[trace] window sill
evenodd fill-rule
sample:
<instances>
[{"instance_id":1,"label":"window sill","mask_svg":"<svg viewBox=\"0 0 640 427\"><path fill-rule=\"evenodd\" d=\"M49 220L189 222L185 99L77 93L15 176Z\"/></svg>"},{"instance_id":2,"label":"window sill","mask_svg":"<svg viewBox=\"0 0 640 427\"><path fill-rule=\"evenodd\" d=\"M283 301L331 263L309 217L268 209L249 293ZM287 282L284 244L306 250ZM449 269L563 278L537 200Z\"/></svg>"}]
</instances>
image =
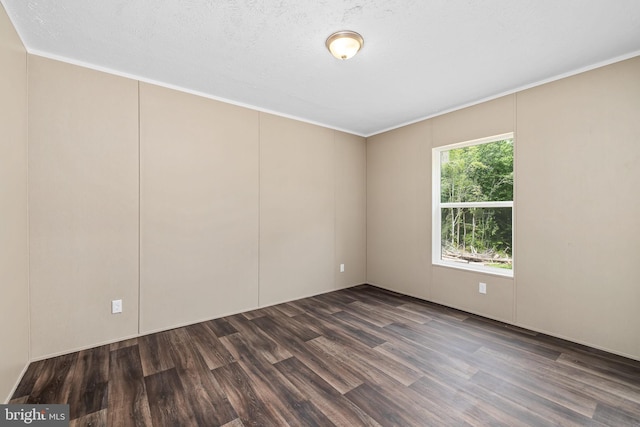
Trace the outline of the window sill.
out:
<instances>
[{"instance_id":1,"label":"window sill","mask_svg":"<svg viewBox=\"0 0 640 427\"><path fill-rule=\"evenodd\" d=\"M476 266L465 264L459 263L438 261L434 261L432 265L437 267L441 267L462 270L477 273L495 276L505 277L510 278L514 277L513 270Z\"/></svg>"}]
</instances>

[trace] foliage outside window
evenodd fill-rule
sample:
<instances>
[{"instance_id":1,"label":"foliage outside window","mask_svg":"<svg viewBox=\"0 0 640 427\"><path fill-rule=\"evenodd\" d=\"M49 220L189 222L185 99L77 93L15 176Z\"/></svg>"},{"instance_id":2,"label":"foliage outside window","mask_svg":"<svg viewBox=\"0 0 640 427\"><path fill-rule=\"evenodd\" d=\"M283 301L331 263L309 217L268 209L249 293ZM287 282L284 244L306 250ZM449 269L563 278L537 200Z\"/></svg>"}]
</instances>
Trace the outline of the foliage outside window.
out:
<instances>
[{"instance_id":1,"label":"foliage outside window","mask_svg":"<svg viewBox=\"0 0 640 427\"><path fill-rule=\"evenodd\" d=\"M446 265L475 270L488 271L498 274L512 276L513 260L513 134L506 134L433 149L433 264Z\"/></svg>"}]
</instances>

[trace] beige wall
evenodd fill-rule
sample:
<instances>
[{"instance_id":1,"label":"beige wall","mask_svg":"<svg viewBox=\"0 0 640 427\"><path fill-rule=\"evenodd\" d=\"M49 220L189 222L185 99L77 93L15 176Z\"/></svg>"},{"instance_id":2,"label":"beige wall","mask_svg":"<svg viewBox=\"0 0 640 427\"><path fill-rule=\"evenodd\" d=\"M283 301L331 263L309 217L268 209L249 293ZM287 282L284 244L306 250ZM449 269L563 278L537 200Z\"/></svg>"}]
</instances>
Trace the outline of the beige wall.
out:
<instances>
[{"instance_id":1,"label":"beige wall","mask_svg":"<svg viewBox=\"0 0 640 427\"><path fill-rule=\"evenodd\" d=\"M35 359L149 332L161 330L366 282L366 209L366 147L364 138L130 80L30 55L29 66L30 196L32 316L31 350ZM123 298L124 314L110 315L110 301ZM347 265L345 273L338 273L339 262Z\"/></svg>"},{"instance_id":2,"label":"beige wall","mask_svg":"<svg viewBox=\"0 0 640 427\"><path fill-rule=\"evenodd\" d=\"M640 228L640 57L632 59L519 93L517 100L518 239L516 243L517 259L517 322L526 327L640 358L640 277L638 243Z\"/></svg>"},{"instance_id":3,"label":"beige wall","mask_svg":"<svg viewBox=\"0 0 640 427\"><path fill-rule=\"evenodd\" d=\"M365 282L365 143L363 138L142 83L140 89L141 199L141 333L165 329ZM336 274L339 259L349 266L345 273Z\"/></svg>"},{"instance_id":4,"label":"beige wall","mask_svg":"<svg viewBox=\"0 0 640 427\"><path fill-rule=\"evenodd\" d=\"M175 91L141 83L140 88L141 204L141 310L140 329L142 333L164 329L258 307L258 189L259 153L258 112Z\"/></svg>"},{"instance_id":5,"label":"beige wall","mask_svg":"<svg viewBox=\"0 0 640 427\"><path fill-rule=\"evenodd\" d=\"M635 265L640 212L637 186L640 181L640 120L640 58L635 58L368 138L367 146L368 199L367 222L368 256L367 280L371 283L454 307L640 359L640 273ZM430 239L431 209L430 154L425 154L425 145L434 147L512 131L516 134L515 250L514 279L431 265L431 247L417 242ZM487 282L488 295L479 295L478 281Z\"/></svg>"},{"instance_id":6,"label":"beige wall","mask_svg":"<svg viewBox=\"0 0 640 427\"><path fill-rule=\"evenodd\" d=\"M27 58L26 51L1 5L0 6L0 88L0 128L2 132L0 140L0 244L0 322L3 326L0 354L0 402L7 400L29 358L28 248L27 211L27 77L26 70Z\"/></svg>"},{"instance_id":7,"label":"beige wall","mask_svg":"<svg viewBox=\"0 0 640 427\"><path fill-rule=\"evenodd\" d=\"M365 142L363 138L264 113L260 117L260 305L267 305L364 283L366 271L366 203L365 199L366 171ZM345 271L340 274L338 266L345 263Z\"/></svg>"},{"instance_id":8,"label":"beige wall","mask_svg":"<svg viewBox=\"0 0 640 427\"><path fill-rule=\"evenodd\" d=\"M335 265L334 202L335 172L333 131L328 129L268 114L261 113L260 121L260 305L267 305L335 289L334 269Z\"/></svg>"},{"instance_id":9,"label":"beige wall","mask_svg":"<svg viewBox=\"0 0 640 427\"><path fill-rule=\"evenodd\" d=\"M75 66L29 55L29 165L31 344L32 357L37 358L114 340L138 334L138 124L137 82ZM112 299L123 299L124 313L111 315Z\"/></svg>"},{"instance_id":10,"label":"beige wall","mask_svg":"<svg viewBox=\"0 0 640 427\"><path fill-rule=\"evenodd\" d=\"M336 288L344 288L366 282L366 146L363 138L341 132L334 132L335 138L335 258L334 268ZM340 273L339 264L345 264L344 272Z\"/></svg>"},{"instance_id":11,"label":"beige wall","mask_svg":"<svg viewBox=\"0 0 640 427\"><path fill-rule=\"evenodd\" d=\"M419 298L430 298L430 195L431 176L428 167L423 167L430 164L431 122L422 122L369 138L367 142L367 282Z\"/></svg>"}]
</instances>

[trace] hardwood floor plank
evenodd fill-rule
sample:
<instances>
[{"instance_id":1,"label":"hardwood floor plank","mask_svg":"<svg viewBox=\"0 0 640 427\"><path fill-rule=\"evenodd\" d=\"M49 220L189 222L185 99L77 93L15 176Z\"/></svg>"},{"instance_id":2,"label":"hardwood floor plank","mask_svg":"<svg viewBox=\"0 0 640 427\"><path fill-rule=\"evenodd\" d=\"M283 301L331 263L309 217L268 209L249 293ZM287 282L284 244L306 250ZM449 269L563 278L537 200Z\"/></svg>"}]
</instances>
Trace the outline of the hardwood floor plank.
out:
<instances>
[{"instance_id":1,"label":"hardwood floor plank","mask_svg":"<svg viewBox=\"0 0 640 427\"><path fill-rule=\"evenodd\" d=\"M344 393L361 384L362 380L353 373L349 365L337 360L332 359L323 354L315 353L305 345L305 343L295 337L290 336L288 331L279 324L270 319L266 318L261 321L261 329L269 331L269 335L284 347L295 357L315 372L334 387L342 393Z\"/></svg>"},{"instance_id":2,"label":"hardwood floor plank","mask_svg":"<svg viewBox=\"0 0 640 427\"><path fill-rule=\"evenodd\" d=\"M390 358L395 360L425 374L434 373L434 372L446 377L459 377L465 379L469 379L478 371L477 367L471 365L462 359L424 347L413 347L401 342L389 342L376 347L375 350Z\"/></svg>"},{"instance_id":3,"label":"hardwood floor plank","mask_svg":"<svg viewBox=\"0 0 640 427\"><path fill-rule=\"evenodd\" d=\"M190 404L175 367L147 376L144 378L152 421L154 426L189 427L199 425L193 408Z\"/></svg>"},{"instance_id":4,"label":"hardwood floor plank","mask_svg":"<svg viewBox=\"0 0 640 427\"><path fill-rule=\"evenodd\" d=\"M462 322L453 324L453 323L437 319L430 326L438 328L444 333L452 333L467 338L481 340L483 343L488 342L499 342L503 344L507 344L520 349L532 351L537 351L537 354L555 360L559 355L557 347L550 345L541 345L536 336L530 333L524 333L520 328L509 328L504 324L475 317L469 317Z\"/></svg>"},{"instance_id":5,"label":"hardwood floor plank","mask_svg":"<svg viewBox=\"0 0 640 427\"><path fill-rule=\"evenodd\" d=\"M235 316L239 316L243 317L248 320L252 320L263 316L266 314L261 310L263 309L254 309L256 310L252 310L245 312Z\"/></svg>"},{"instance_id":6,"label":"hardwood floor plank","mask_svg":"<svg viewBox=\"0 0 640 427\"><path fill-rule=\"evenodd\" d=\"M384 327L389 325L395 322L395 320L385 316L379 316L377 312L370 307L357 301L349 304L349 312L365 321L375 325L379 327Z\"/></svg>"},{"instance_id":7,"label":"hardwood floor plank","mask_svg":"<svg viewBox=\"0 0 640 427\"><path fill-rule=\"evenodd\" d=\"M184 328L189 335L203 359L206 363L209 370L215 369L221 366L224 366L235 361L235 359L227 350L219 339L217 335L213 330L209 328L211 322L205 322L188 326ZM228 326L235 331L235 328Z\"/></svg>"},{"instance_id":8,"label":"hardwood floor plank","mask_svg":"<svg viewBox=\"0 0 640 427\"><path fill-rule=\"evenodd\" d=\"M257 385L256 390L264 400L274 406L290 426L323 425L328 425L332 424L300 391L267 360L258 353L253 351L241 335L235 334L226 338L226 342L233 346L236 353L240 355L239 364L250 379Z\"/></svg>"},{"instance_id":9,"label":"hardwood floor plank","mask_svg":"<svg viewBox=\"0 0 640 427\"><path fill-rule=\"evenodd\" d=\"M108 425L123 427L144 426L151 427L152 423L143 372L138 345L121 348L110 352L110 357L108 391Z\"/></svg>"},{"instance_id":10,"label":"hardwood floor plank","mask_svg":"<svg viewBox=\"0 0 640 427\"><path fill-rule=\"evenodd\" d=\"M309 342L308 345L315 350L322 351L333 356L336 360L340 360L345 364L349 364L362 376L372 383L377 384L380 380L385 381L380 377L384 375L395 380L399 383L408 386L414 382L422 376L420 372L395 361L394 359L384 357L381 353L361 345L359 349L354 346L348 346L336 341L332 341L324 337L320 337Z\"/></svg>"},{"instance_id":11,"label":"hardwood floor plank","mask_svg":"<svg viewBox=\"0 0 640 427\"><path fill-rule=\"evenodd\" d=\"M637 386L640 384L638 380L640 377L640 366L631 366L626 364L612 363L600 357L583 354L579 355L565 352L557 359L559 363L569 365L576 368L583 369L606 378L616 378L616 381L624 380L628 384L632 386Z\"/></svg>"},{"instance_id":12,"label":"hardwood floor plank","mask_svg":"<svg viewBox=\"0 0 640 427\"><path fill-rule=\"evenodd\" d=\"M396 382L384 382L380 385L379 389L384 391L386 398L397 407L404 408L411 408L412 415L421 420L424 424L431 425L440 425L447 426L457 424L465 424L465 421L458 412L469 408L456 406L455 415L451 409L453 406L451 401L445 406L441 406L442 401L435 401L427 398L425 394L419 393L410 387L404 387Z\"/></svg>"},{"instance_id":13,"label":"hardwood floor plank","mask_svg":"<svg viewBox=\"0 0 640 427\"><path fill-rule=\"evenodd\" d=\"M370 348L373 348L387 341L375 335L353 326L335 317L336 313L332 315L320 314L311 315L306 313L293 317L298 321L307 324L320 335L333 340L339 340L342 342L354 342L363 344Z\"/></svg>"},{"instance_id":14,"label":"hardwood floor plank","mask_svg":"<svg viewBox=\"0 0 640 427\"><path fill-rule=\"evenodd\" d=\"M391 308L395 308L400 305L406 302L406 296L402 296L391 292L387 292L379 288L374 288L366 286L359 287L347 288L344 293L346 296L350 296L356 302L371 304L378 306L382 306L383 305Z\"/></svg>"},{"instance_id":15,"label":"hardwood floor plank","mask_svg":"<svg viewBox=\"0 0 640 427\"><path fill-rule=\"evenodd\" d=\"M72 353L72 354L55 357L44 364L34 385L27 402L29 404L43 404L48 403L59 404L68 402L69 392L72 385L73 372L78 355L78 353Z\"/></svg>"},{"instance_id":16,"label":"hardwood floor plank","mask_svg":"<svg viewBox=\"0 0 640 427\"><path fill-rule=\"evenodd\" d=\"M598 402L625 410L632 411L640 406L640 390L638 386L630 387L624 383L618 382L593 374L581 369L573 368L551 361L543 359L533 360L526 358L517 359L484 348L476 356L496 359L499 364L504 363L517 370L518 374L527 379L535 379L545 384L544 388L552 388L559 389L562 396L577 394L584 399ZM498 371L493 373L498 375Z\"/></svg>"},{"instance_id":17,"label":"hardwood floor plank","mask_svg":"<svg viewBox=\"0 0 640 427\"><path fill-rule=\"evenodd\" d=\"M359 300L363 298L369 298L373 297L374 300L386 303L388 305L395 307L405 304L409 300L421 303L425 302L415 298L400 294L396 292L381 288L367 285L361 285L354 287L345 289L347 296L352 295L352 299Z\"/></svg>"},{"instance_id":18,"label":"hardwood floor plank","mask_svg":"<svg viewBox=\"0 0 640 427\"><path fill-rule=\"evenodd\" d=\"M244 425L240 419L238 418L237 418L228 423L223 425L222 427L244 427Z\"/></svg>"},{"instance_id":19,"label":"hardwood floor plank","mask_svg":"<svg viewBox=\"0 0 640 427\"><path fill-rule=\"evenodd\" d=\"M247 339L251 344L253 348L259 350L263 356L272 363L276 363L292 356L285 346L284 346L267 333L259 328L256 324L240 316L233 316L229 318L230 324L234 325L235 329Z\"/></svg>"},{"instance_id":20,"label":"hardwood floor plank","mask_svg":"<svg viewBox=\"0 0 640 427\"><path fill-rule=\"evenodd\" d=\"M289 303L283 303L275 306L273 307L283 313L285 315L289 317L293 317L297 315L303 314L306 312L305 311Z\"/></svg>"},{"instance_id":21,"label":"hardwood floor plank","mask_svg":"<svg viewBox=\"0 0 640 427\"><path fill-rule=\"evenodd\" d=\"M584 372L578 370L572 375L570 371L561 371L555 368L542 367L538 370L536 375L546 377L550 377L554 378L554 384L572 393L579 390L582 395L602 404L633 413L640 410L640 393L636 390L632 391L623 384L618 383L595 376L591 377L584 376Z\"/></svg>"},{"instance_id":22,"label":"hardwood floor plank","mask_svg":"<svg viewBox=\"0 0 640 427\"><path fill-rule=\"evenodd\" d=\"M638 410L631 412L625 411L621 409L602 404L598 404L593 418L597 421L610 426L640 426L640 411Z\"/></svg>"},{"instance_id":23,"label":"hardwood floor plank","mask_svg":"<svg viewBox=\"0 0 640 427\"><path fill-rule=\"evenodd\" d=\"M192 342L191 336L184 327L169 331L169 339L172 345L171 352L177 374L185 392L185 397L190 403L194 411L194 415L198 425L212 424L217 425L225 424L235 419L237 415L200 353Z\"/></svg>"},{"instance_id":24,"label":"hardwood floor plank","mask_svg":"<svg viewBox=\"0 0 640 427\"><path fill-rule=\"evenodd\" d=\"M107 415L108 410L104 409L99 411L90 413L79 418L73 419L69 422L69 427L107 427L113 424L108 423Z\"/></svg>"},{"instance_id":25,"label":"hardwood floor plank","mask_svg":"<svg viewBox=\"0 0 640 427\"><path fill-rule=\"evenodd\" d=\"M510 384L514 384L527 391L564 407L572 411L592 418L597 401L584 394L582 390L563 387L561 383L557 382L555 376L545 375L536 370L523 370L515 363L505 363L505 359L494 352L483 349L475 355L476 363L484 373L489 372L494 376ZM475 377L485 375L479 372ZM494 369L497 364L502 369Z\"/></svg>"},{"instance_id":26,"label":"hardwood floor plank","mask_svg":"<svg viewBox=\"0 0 640 427\"><path fill-rule=\"evenodd\" d=\"M477 342L486 347L493 347L500 350L504 349L511 348L515 351L523 351L552 360L556 360L561 353L558 349L540 345L531 335L525 334L502 327L498 327L492 322L474 322L470 317L461 324L450 325L450 324L437 320L429 324L428 327L444 336L456 336L465 339Z\"/></svg>"},{"instance_id":27,"label":"hardwood floor plank","mask_svg":"<svg viewBox=\"0 0 640 427\"><path fill-rule=\"evenodd\" d=\"M410 386L413 390L429 399L433 399L433 403L442 403L442 407L454 411L463 420L471 425L488 426L505 426L514 427L518 426L547 425L546 421L520 406L494 393L464 379L456 378L443 379L435 372L433 376L425 376Z\"/></svg>"},{"instance_id":28,"label":"hardwood floor plank","mask_svg":"<svg viewBox=\"0 0 640 427\"><path fill-rule=\"evenodd\" d=\"M368 384L362 384L346 393L345 397L362 409L381 425L386 426L409 426L432 425L437 425L433 419L425 419L412 410L407 410L407 406L403 405L399 406L389 400L384 393Z\"/></svg>"},{"instance_id":29,"label":"hardwood floor plank","mask_svg":"<svg viewBox=\"0 0 640 427\"><path fill-rule=\"evenodd\" d=\"M457 350L472 353L481 347L489 345L494 342L486 338L479 338L473 334L463 333L459 333L459 330L455 324L451 326L447 325L443 328L442 322L437 319L425 324L406 323L390 325L389 330L393 327L401 327L412 332L418 337L428 337L429 341L435 345L455 346ZM419 342L423 339L418 338Z\"/></svg>"},{"instance_id":30,"label":"hardwood floor plank","mask_svg":"<svg viewBox=\"0 0 640 427\"><path fill-rule=\"evenodd\" d=\"M405 330L403 334L404 338L412 339L416 336L421 345L427 344L432 347L445 349L450 348L465 353L474 353L487 342L472 335L458 334L456 329L453 329L449 332L445 332L438 325L438 319L426 324L393 324L387 328L397 333L400 327ZM419 337L427 337L427 341L423 339Z\"/></svg>"},{"instance_id":31,"label":"hardwood floor plank","mask_svg":"<svg viewBox=\"0 0 640 427\"><path fill-rule=\"evenodd\" d=\"M168 338L167 331L148 335L138 338L138 344L144 375L147 376L173 368L174 364L170 352L170 344Z\"/></svg>"},{"instance_id":32,"label":"hardwood floor plank","mask_svg":"<svg viewBox=\"0 0 640 427\"><path fill-rule=\"evenodd\" d=\"M280 362L273 366L277 369L284 375L322 411L332 423L338 426L361 426L379 427L380 425L361 409L348 400L344 396L318 375L294 357Z\"/></svg>"},{"instance_id":33,"label":"hardwood floor plank","mask_svg":"<svg viewBox=\"0 0 640 427\"><path fill-rule=\"evenodd\" d=\"M323 412L318 409L313 403L307 400L305 400L297 404L296 403L294 418L288 423L293 426L296 425L300 427L322 427L327 426L325 427L335 426L335 424L325 416Z\"/></svg>"},{"instance_id":34,"label":"hardwood floor plank","mask_svg":"<svg viewBox=\"0 0 640 427\"><path fill-rule=\"evenodd\" d=\"M385 327L386 330L395 334L402 340L412 345L422 347L443 353L453 355L460 359L464 359L476 351L480 348L480 344L454 338L447 340L446 338L438 336L432 336L421 331L411 327L411 325L394 323Z\"/></svg>"},{"instance_id":35,"label":"hardwood floor plank","mask_svg":"<svg viewBox=\"0 0 640 427\"><path fill-rule=\"evenodd\" d=\"M430 322L434 319L432 317L421 314L410 310L406 310L403 306L399 306L394 308L396 317L399 321L405 322L409 321L410 322L421 324L425 324Z\"/></svg>"},{"instance_id":36,"label":"hardwood floor plank","mask_svg":"<svg viewBox=\"0 0 640 427\"><path fill-rule=\"evenodd\" d=\"M396 339L395 335L382 327L377 326L347 311L333 313L332 317L352 326L359 330L371 335L384 342L392 341Z\"/></svg>"},{"instance_id":37,"label":"hardwood floor plank","mask_svg":"<svg viewBox=\"0 0 640 427\"><path fill-rule=\"evenodd\" d=\"M112 351L131 346L138 345L138 338L131 338L133 339L129 339L110 344L110 351Z\"/></svg>"},{"instance_id":38,"label":"hardwood floor plank","mask_svg":"<svg viewBox=\"0 0 640 427\"><path fill-rule=\"evenodd\" d=\"M221 318L205 322L203 322L206 326L214 332L217 337L221 337L229 335L238 332L225 318Z\"/></svg>"},{"instance_id":39,"label":"hardwood floor plank","mask_svg":"<svg viewBox=\"0 0 640 427\"><path fill-rule=\"evenodd\" d=\"M366 291L360 291L358 299L351 303L350 306L356 305L365 307L372 312L378 313L387 319L392 322L402 322L409 319L401 317L398 307L401 303L391 298L381 297L381 295L372 294ZM415 317L421 317L420 315Z\"/></svg>"},{"instance_id":40,"label":"hardwood floor plank","mask_svg":"<svg viewBox=\"0 0 640 427\"><path fill-rule=\"evenodd\" d=\"M28 399L29 399L29 395L25 395L27 396L24 396L16 398L12 398L9 402L9 404L26 404Z\"/></svg>"},{"instance_id":41,"label":"hardwood floor plank","mask_svg":"<svg viewBox=\"0 0 640 427\"><path fill-rule=\"evenodd\" d=\"M239 365L239 361L219 368L212 371L217 380L225 392L238 415L244 426L267 427L272 426L276 427L289 425L285 419L269 405L263 402L256 391L253 383Z\"/></svg>"},{"instance_id":42,"label":"hardwood floor plank","mask_svg":"<svg viewBox=\"0 0 640 427\"><path fill-rule=\"evenodd\" d=\"M319 299L313 299L314 297L308 298L289 302L289 304L299 309L304 312L314 313L319 312L326 314L332 314L342 309L341 308L331 303L324 302Z\"/></svg>"},{"instance_id":43,"label":"hardwood floor plank","mask_svg":"<svg viewBox=\"0 0 640 427\"><path fill-rule=\"evenodd\" d=\"M588 359L594 358L586 364L592 363L596 359L604 363L610 363L614 366L618 365L638 369L637 360L630 359L626 357L603 351L581 344L564 340L559 338L543 334L537 334L537 341L542 345L549 345L553 347L562 349L562 352L571 355L578 357L584 356Z\"/></svg>"},{"instance_id":44,"label":"hardwood floor plank","mask_svg":"<svg viewBox=\"0 0 640 427\"><path fill-rule=\"evenodd\" d=\"M485 372L481 371L472 377L471 381L487 389L491 390L516 403L545 419L552 425L579 426L585 425L592 417L586 416L528 390L505 380L499 379Z\"/></svg>"},{"instance_id":45,"label":"hardwood floor plank","mask_svg":"<svg viewBox=\"0 0 640 427\"><path fill-rule=\"evenodd\" d=\"M51 364L51 359L47 360L48 361L43 360L30 363L12 397L11 403L13 403L21 398L26 396L29 397L37 380L42 376L42 372L46 365Z\"/></svg>"},{"instance_id":46,"label":"hardwood floor plank","mask_svg":"<svg viewBox=\"0 0 640 427\"><path fill-rule=\"evenodd\" d=\"M73 372L73 376L70 377L71 385L67 401L70 406L70 418L75 419L107 408L107 395L109 376L109 345L103 346L81 351L78 354Z\"/></svg>"},{"instance_id":47,"label":"hardwood floor plank","mask_svg":"<svg viewBox=\"0 0 640 427\"><path fill-rule=\"evenodd\" d=\"M470 314L437 304L429 302L410 299L412 300L401 306L403 310L408 310L431 317L435 319L440 319L445 321L458 322L462 322L469 318Z\"/></svg>"},{"instance_id":48,"label":"hardwood floor plank","mask_svg":"<svg viewBox=\"0 0 640 427\"><path fill-rule=\"evenodd\" d=\"M267 319L280 324L280 326L288 331L290 335L297 337L300 341L308 341L316 338L320 336L320 334L307 324L297 321L295 317L289 317L284 315L283 313L272 307L268 307L263 309L265 316L252 320L253 323L259 326ZM263 328L260 329L267 333L269 332Z\"/></svg>"},{"instance_id":49,"label":"hardwood floor plank","mask_svg":"<svg viewBox=\"0 0 640 427\"><path fill-rule=\"evenodd\" d=\"M409 387L432 404L445 410L452 407L456 408L457 418L471 425L510 426L525 425L514 418L506 416L502 413L496 414L492 407L485 405L478 399L464 393L455 388L447 387L442 383L429 377L423 377Z\"/></svg>"},{"instance_id":50,"label":"hardwood floor plank","mask_svg":"<svg viewBox=\"0 0 640 427\"><path fill-rule=\"evenodd\" d=\"M318 295L312 298L335 308L331 310L340 311L346 309L350 303L355 302L356 300L347 296L345 292L342 291L339 293L332 292ZM299 314L304 314L302 313L296 313Z\"/></svg>"}]
</instances>

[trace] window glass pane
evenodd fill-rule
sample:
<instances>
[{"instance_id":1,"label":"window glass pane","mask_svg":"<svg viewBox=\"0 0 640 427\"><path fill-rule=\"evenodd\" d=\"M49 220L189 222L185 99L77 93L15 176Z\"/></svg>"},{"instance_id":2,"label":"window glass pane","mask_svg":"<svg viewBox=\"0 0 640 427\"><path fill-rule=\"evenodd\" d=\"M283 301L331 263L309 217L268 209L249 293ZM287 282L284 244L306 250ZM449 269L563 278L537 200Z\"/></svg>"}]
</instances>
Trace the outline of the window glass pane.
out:
<instances>
[{"instance_id":1,"label":"window glass pane","mask_svg":"<svg viewBox=\"0 0 640 427\"><path fill-rule=\"evenodd\" d=\"M507 269L512 269L512 207L503 208L441 208L441 254L442 260Z\"/></svg>"},{"instance_id":2,"label":"window glass pane","mask_svg":"<svg viewBox=\"0 0 640 427\"><path fill-rule=\"evenodd\" d=\"M508 139L493 142L448 150L440 153L441 175L441 203L454 202L505 201L513 201L513 139Z\"/></svg>"}]
</instances>

